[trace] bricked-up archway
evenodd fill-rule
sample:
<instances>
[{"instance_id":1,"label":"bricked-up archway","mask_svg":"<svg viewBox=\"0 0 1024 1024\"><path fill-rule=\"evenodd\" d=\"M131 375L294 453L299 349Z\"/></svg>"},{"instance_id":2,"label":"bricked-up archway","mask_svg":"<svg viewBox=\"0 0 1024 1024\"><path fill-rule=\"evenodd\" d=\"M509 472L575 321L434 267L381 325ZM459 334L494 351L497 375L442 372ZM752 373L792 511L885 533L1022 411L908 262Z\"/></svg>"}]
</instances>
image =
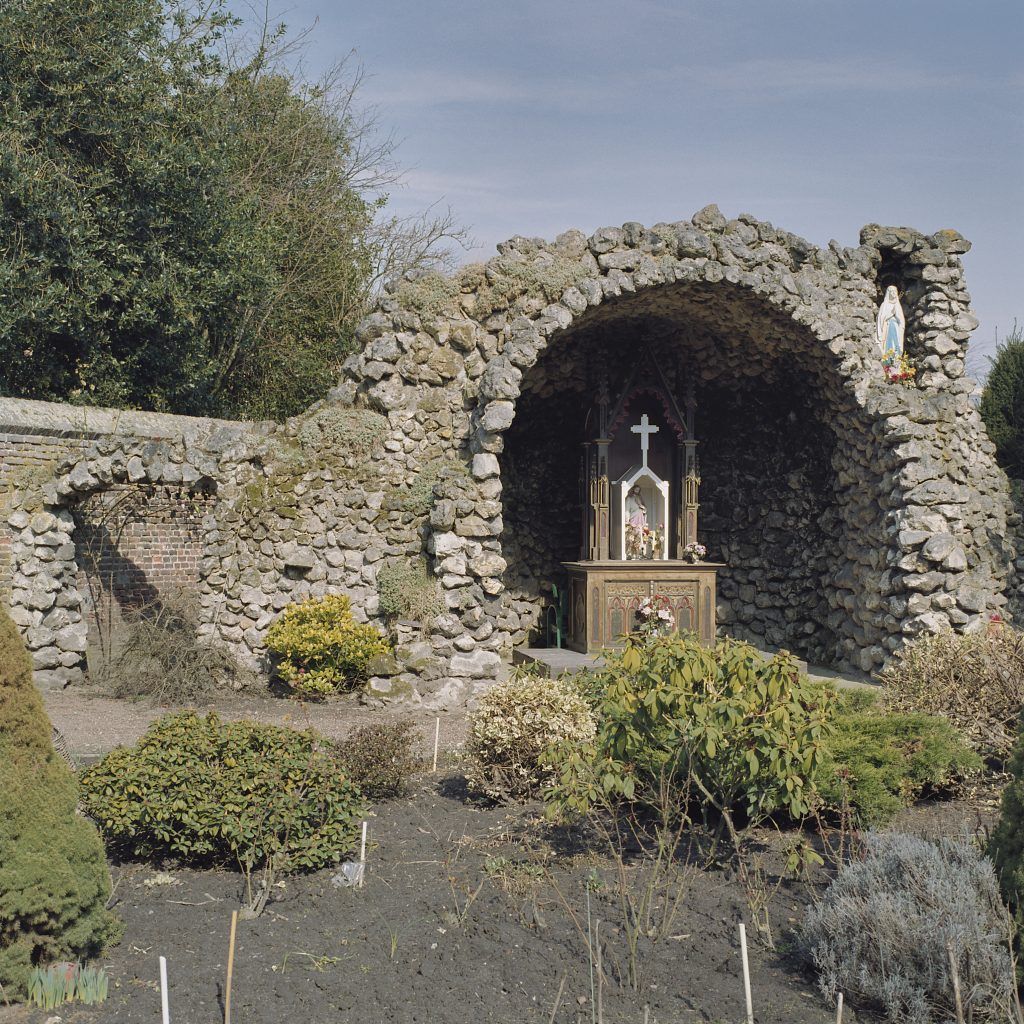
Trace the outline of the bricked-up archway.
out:
<instances>
[{"instance_id":1,"label":"bricked-up archway","mask_svg":"<svg viewBox=\"0 0 1024 1024\"><path fill-rule=\"evenodd\" d=\"M64 471L44 487L44 507L14 512L8 522L17 530L12 548L12 606L32 656L37 684L49 688L81 681L88 649L106 659L112 654L110 631L119 629L123 617L153 611L162 596L174 591L198 591L201 579L200 563L205 553L201 520L214 504L217 485L213 460L190 449L181 444L123 439L84 454L79 461L69 458Z\"/></svg>"}]
</instances>

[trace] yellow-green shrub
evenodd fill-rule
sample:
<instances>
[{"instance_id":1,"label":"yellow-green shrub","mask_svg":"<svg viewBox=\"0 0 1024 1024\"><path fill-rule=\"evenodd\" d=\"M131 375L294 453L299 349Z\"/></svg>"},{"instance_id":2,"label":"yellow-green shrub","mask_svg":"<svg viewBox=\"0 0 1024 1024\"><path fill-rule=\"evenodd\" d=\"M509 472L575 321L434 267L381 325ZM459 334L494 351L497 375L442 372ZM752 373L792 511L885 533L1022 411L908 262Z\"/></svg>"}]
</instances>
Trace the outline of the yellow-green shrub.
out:
<instances>
[{"instance_id":1,"label":"yellow-green shrub","mask_svg":"<svg viewBox=\"0 0 1024 1024\"><path fill-rule=\"evenodd\" d=\"M819 792L830 811L848 805L858 825L865 827L885 825L899 810L926 794L950 793L959 782L982 768L980 756L968 747L949 721L939 716L887 712L884 703L870 690L857 690L838 693L831 723L832 731L825 741Z\"/></svg>"},{"instance_id":2,"label":"yellow-green shrub","mask_svg":"<svg viewBox=\"0 0 1024 1024\"><path fill-rule=\"evenodd\" d=\"M98 954L119 932L119 923L105 908L112 889L102 843L93 825L75 813L78 794L75 777L51 747L51 729L40 695L33 684L31 662L13 622L4 609L0 608L0 983L10 996L25 996L32 965L60 959L77 960Z\"/></svg>"},{"instance_id":3,"label":"yellow-green shrub","mask_svg":"<svg viewBox=\"0 0 1024 1024\"><path fill-rule=\"evenodd\" d=\"M216 862L253 868L270 862L280 871L315 869L335 862L353 846L365 808L358 790L351 785L315 733L247 721L222 722L214 712L202 717L190 711L160 718L134 747L117 749L82 774L83 806L111 839L133 855L148 859L172 856L186 862Z\"/></svg>"},{"instance_id":4,"label":"yellow-green shrub","mask_svg":"<svg viewBox=\"0 0 1024 1024\"><path fill-rule=\"evenodd\" d=\"M353 618L348 597L341 595L330 595L320 598L312 598L289 606L271 626L266 635L267 648L277 656L277 673L300 696L320 697L354 687L367 676L367 669L373 659L388 652L390 646L385 636L373 625L357 623Z\"/></svg>"},{"instance_id":5,"label":"yellow-green shrub","mask_svg":"<svg viewBox=\"0 0 1024 1024\"><path fill-rule=\"evenodd\" d=\"M470 715L469 728L467 782L472 790L495 799L523 798L537 795L556 778L556 770L544 761L547 750L555 743L577 744L589 742L594 737L595 723L590 708L574 684L563 680L524 675L496 685L481 698L478 708Z\"/></svg>"}]
</instances>

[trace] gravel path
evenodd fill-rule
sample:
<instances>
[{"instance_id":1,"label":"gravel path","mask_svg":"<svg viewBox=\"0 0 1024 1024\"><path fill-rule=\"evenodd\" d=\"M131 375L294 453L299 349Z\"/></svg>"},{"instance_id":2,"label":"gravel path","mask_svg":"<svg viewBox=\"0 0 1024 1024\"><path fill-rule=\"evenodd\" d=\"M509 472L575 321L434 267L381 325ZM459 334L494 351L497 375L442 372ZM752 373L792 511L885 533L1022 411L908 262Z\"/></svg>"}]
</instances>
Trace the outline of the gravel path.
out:
<instances>
[{"instance_id":1,"label":"gravel path","mask_svg":"<svg viewBox=\"0 0 1024 1024\"><path fill-rule=\"evenodd\" d=\"M440 721L440 748L448 753L462 745L466 734L465 710L436 713L413 707L387 708L372 707L360 704L357 697L340 697L324 703L303 703L267 695L234 695L216 696L196 707L201 711L216 710L224 719L253 719L261 722L303 728L312 727L331 739L341 739L360 726L382 721L410 717L414 719L423 735L424 750L432 747L436 719ZM137 701L113 698L78 688L44 692L45 704L51 720L64 736L72 752L79 760L93 761L117 746L134 743L156 719L171 712L183 709L186 705L156 705L144 700Z\"/></svg>"}]
</instances>

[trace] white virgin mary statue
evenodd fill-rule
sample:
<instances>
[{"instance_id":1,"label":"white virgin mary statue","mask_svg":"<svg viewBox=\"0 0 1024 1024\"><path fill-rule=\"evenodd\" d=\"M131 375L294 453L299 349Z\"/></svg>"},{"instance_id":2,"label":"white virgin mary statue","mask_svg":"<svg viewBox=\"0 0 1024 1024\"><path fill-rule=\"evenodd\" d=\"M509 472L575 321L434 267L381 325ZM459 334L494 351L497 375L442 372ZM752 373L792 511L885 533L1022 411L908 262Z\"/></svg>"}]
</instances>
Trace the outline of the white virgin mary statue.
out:
<instances>
[{"instance_id":1,"label":"white virgin mary statue","mask_svg":"<svg viewBox=\"0 0 1024 1024\"><path fill-rule=\"evenodd\" d=\"M896 287L891 285L886 288L884 297L878 313L876 324L876 337L884 358L900 358L904 351L905 319Z\"/></svg>"},{"instance_id":2,"label":"white virgin mary statue","mask_svg":"<svg viewBox=\"0 0 1024 1024\"><path fill-rule=\"evenodd\" d=\"M640 531L648 527L648 511L639 486L634 484L626 496L625 509L627 522L636 529Z\"/></svg>"}]
</instances>

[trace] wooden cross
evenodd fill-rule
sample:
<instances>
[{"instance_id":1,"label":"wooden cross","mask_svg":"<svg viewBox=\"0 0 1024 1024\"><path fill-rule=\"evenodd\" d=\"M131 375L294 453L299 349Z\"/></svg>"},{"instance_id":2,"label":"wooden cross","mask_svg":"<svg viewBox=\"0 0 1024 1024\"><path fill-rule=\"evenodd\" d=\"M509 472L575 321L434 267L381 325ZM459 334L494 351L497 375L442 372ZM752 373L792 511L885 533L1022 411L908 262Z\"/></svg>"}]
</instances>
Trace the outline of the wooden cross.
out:
<instances>
[{"instance_id":1,"label":"wooden cross","mask_svg":"<svg viewBox=\"0 0 1024 1024\"><path fill-rule=\"evenodd\" d=\"M631 427L631 432L640 435L643 466L646 469L648 465L648 457L649 441L650 435L659 432L660 428L658 426L650 424L647 414L645 412L641 417L639 424Z\"/></svg>"}]
</instances>

